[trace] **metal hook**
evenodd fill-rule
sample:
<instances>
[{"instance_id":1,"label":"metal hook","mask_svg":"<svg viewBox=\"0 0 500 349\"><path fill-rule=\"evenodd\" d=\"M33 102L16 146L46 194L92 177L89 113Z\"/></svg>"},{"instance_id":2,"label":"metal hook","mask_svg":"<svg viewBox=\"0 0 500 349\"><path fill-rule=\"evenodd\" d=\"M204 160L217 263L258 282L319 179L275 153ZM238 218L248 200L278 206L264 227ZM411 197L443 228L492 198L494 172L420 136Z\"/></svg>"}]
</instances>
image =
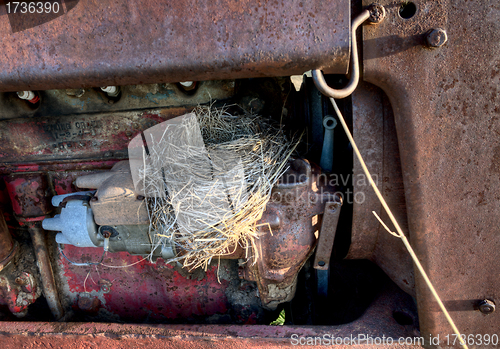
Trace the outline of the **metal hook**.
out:
<instances>
[{"instance_id":1,"label":"metal hook","mask_svg":"<svg viewBox=\"0 0 500 349\"><path fill-rule=\"evenodd\" d=\"M353 93L357 86L359 81L359 65L357 48L356 37L356 31L359 26L369 18L371 13L367 8L361 14L354 19L352 23L351 32L352 52L351 56L352 74L349 83L342 89L334 89L328 86L325 80L322 72L318 69L312 71L313 81L320 92L329 97L338 99L347 97Z\"/></svg>"}]
</instances>

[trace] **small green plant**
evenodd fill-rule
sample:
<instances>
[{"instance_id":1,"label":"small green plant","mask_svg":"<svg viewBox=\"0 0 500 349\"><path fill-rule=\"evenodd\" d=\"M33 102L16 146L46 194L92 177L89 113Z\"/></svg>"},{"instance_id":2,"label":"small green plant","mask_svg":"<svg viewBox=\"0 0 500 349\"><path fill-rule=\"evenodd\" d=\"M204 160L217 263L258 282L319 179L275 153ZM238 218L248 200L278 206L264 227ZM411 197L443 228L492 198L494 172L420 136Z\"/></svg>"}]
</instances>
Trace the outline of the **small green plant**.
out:
<instances>
[{"instance_id":1,"label":"small green plant","mask_svg":"<svg viewBox=\"0 0 500 349\"><path fill-rule=\"evenodd\" d=\"M277 325L281 326L284 325L285 319L285 310L283 309L280 313L277 319L271 322L270 325L279 326Z\"/></svg>"}]
</instances>

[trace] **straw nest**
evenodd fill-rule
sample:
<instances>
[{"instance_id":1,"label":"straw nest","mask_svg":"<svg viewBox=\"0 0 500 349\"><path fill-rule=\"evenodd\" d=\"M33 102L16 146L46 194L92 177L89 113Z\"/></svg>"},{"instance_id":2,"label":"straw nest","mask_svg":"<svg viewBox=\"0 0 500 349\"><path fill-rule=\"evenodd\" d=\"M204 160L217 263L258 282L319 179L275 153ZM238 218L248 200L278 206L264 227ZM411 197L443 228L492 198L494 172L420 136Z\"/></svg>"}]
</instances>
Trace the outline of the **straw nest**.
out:
<instances>
[{"instance_id":1,"label":"straw nest","mask_svg":"<svg viewBox=\"0 0 500 349\"><path fill-rule=\"evenodd\" d=\"M156 145L149 148L149 161L142 172L151 224L150 229L151 243L157 248L166 243L173 244L180 253L173 259L182 262L184 267L191 269L202 267L206 269L214 257L231 254L239 246L245 250L247 261L252 257L254 262L259 257L254 241L259 238L258 223L270 198L272 188L287 168L288 161L298 142L289 141L281 129L274 126L263 117L247 114L235 116L230 114L227 108L215 108L211 106L199 106L194 111L195 117L184 120L181 128L176 131L175 141L164 134L159 140L149 140ZM178 147L184 140L190 146ZM202 139L202 144L196 144L196 138Z\"/></svg>"}]
</instances>

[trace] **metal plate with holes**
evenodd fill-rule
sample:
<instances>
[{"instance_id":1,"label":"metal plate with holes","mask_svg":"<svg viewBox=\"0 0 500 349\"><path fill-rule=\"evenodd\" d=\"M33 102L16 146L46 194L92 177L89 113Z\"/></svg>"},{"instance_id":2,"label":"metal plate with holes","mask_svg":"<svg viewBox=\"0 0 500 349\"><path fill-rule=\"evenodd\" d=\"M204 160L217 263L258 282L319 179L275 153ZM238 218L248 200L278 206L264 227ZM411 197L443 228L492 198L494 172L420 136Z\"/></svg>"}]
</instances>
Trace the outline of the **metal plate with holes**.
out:
<instances>
[{"instance_id":1,"label":"metal plate with holes","mask_svg":"<svg viewBox=\"0 0 500 349\"><path fill-rule=\"evenodd\" d=\"M485 315L476 309L485 298L500 303L499 253L500 201L500 116L499 96L500 74L500 13L497 1L461 0L450 2L423 0L413 1L413 8L401 6L401 2L379 1L388 11L386 20L376 26L365 26L363 34L364 79L382 88L389 97L394 113L399 144L411 242L417 255L459 330L466 335L490 334L497 333L500 326L500 312ZM421 277L416 274L417 299L422 337L439 336L443 340L452 331ZM426 32L437 27L447 31L448 42L438 48L425 47Z\"/></svg>"},{"instance_id":2,"label":"metal plate with holes","mask_svg":"<svg viewBox=\"0 0 500 349\"><path fill-rule=\"evenodd\" d=\"M316 249L314 264L314 268L320 270L328 270L334 242L336 230L342 204L339 202L329 202L325 204L325 208L323 216L322 225Z\"/></svg>"}]
</instances>

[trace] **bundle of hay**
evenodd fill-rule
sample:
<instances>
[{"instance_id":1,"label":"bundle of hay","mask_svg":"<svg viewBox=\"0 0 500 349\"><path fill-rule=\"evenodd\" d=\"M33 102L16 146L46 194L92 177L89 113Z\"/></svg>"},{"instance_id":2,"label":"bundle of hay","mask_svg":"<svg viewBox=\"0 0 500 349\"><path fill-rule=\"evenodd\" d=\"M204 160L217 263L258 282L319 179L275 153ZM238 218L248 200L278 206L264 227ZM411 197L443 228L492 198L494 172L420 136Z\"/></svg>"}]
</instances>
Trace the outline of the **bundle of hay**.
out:
<instances>
[{"instance_id":1,"label":"bundle of hay","mask_svg":"<svg viewBox=\"0 0 500 349\"><path fill-rule=\"evenodd\" d=\"M258 223L264 211L273 187L287 168L287 162L297 143L288 141L281 129L274 127L267 119L254 115L233 116L224 109L217 109L210 106L200 106L191 114L163 128L161 133L147 134L146 139L149 146L149 155L141 174L147 201L151 224L150 228L152 242L157 248L166 242L173 243L184 253L173 260L182 260L184 267L191 269L202 267L206 269L214 256L231 254L240 245L246 252L247 260L251 255L256 261L259 252L255 249L255 241L258 237Z\"/></svg>"}]
</instances>

